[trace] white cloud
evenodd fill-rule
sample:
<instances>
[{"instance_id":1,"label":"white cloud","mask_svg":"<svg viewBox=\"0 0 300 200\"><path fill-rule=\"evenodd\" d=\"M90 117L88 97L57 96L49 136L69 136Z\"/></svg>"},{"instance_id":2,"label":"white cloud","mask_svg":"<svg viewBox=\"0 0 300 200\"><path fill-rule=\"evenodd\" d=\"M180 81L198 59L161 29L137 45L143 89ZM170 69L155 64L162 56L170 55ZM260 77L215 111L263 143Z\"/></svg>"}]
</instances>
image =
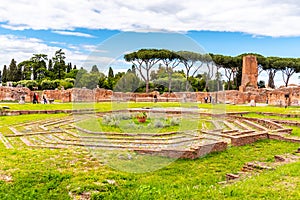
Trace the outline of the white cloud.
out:
<instances>
[{"instance_id":1,"label":"white cloud","mask_svg":"<svg viewBox=\"0 0 300 200\"><path fill-rule=\"evenodd\" d=\"M50 46L46 44L41 40L34 38L30 38L20 37L12 35L0 35L0 55L2 55L0 58L0 69L5 65L9 66L11 59L14 58L18 63L22 61L30 59L34 54L38 53L42 53L48 55L48 59L55 55L53 54L61 47L54 46ZM77 65L77 66L81 66L87 58L89 56L79 51L72 51L67 49L63 49L66 55L67 61Z\"/></svg>"},{"instance_id":2,"label":"white cloud","mask_svg":"<svg viewBox=\"0 0 300 200\"><path fill-rule=\"evenodd\" d=\"M55 50L41 42L43 41L33 38L29 38L19 37L11 35L0 35L0 54L4 56L0 56L0 61L1 67L4 65L9 65L10 62L13 57L17 62L19 62L30 58L33 54L38 52L47 54L48 53L52 50L51 54Z\"/></svg>"},{"instance_id":3,"label":"white cloud","mask_svg":"<svg viewBox=\"0 0 300 200\"><path fill-rule=\"evenodd\" d=\"M50 1L46 0L35 1L17 0L13 1L5 0L1 0L0 9L0 22L3 22L2 27L19 30L28 29L74 30L76 28L103 29L107 29L129 31L161 30L170 31L178 31L182 32L193 30L230 31L247 33L262 36L300 36L300 1L296 0L287 0L283 1L275 0L225 0L212 0L208 1L190 0L181 1L167 0L112 0L108 1L100 0L75 0L71 1L55 0ZM60 34L68 34L84 36L91 36L75 32L60 32Z\"/></svg>"},{"instance_id":4,"label":"white cloud","mask_svg":"<svg viewBox=\"0 0 300 200\"><path fill-rule=\"evenodd\" d=\"M62 35L76 36L81 37L94 38L95 36L88 34L79 32L63 31L51 31L54 33Z\"/></svg>"}]
</instances>

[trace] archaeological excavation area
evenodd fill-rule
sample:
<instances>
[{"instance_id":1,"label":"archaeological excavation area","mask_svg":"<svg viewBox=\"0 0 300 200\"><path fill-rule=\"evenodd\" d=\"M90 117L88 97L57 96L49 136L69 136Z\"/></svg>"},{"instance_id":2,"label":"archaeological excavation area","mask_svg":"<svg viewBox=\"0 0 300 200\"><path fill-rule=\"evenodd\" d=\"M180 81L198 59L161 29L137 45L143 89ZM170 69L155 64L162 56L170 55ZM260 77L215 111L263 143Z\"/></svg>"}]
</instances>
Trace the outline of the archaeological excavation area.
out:
<instances>
[{"instance_id":1,"label":"archaeological excavation area","mask_svg":"<svg viewBox=\"0 0 300 200\"><path fill-rule=\"evenodd\" d=\"M115 110L112 112L96 112L87 109L70 113L66 116L57 118L52 118L50 113L48 119L15 124L8 127L10 134L0 134L0 141L4 144L7 149L13 149L19 147L14 145L16 140L21 140L23 144L29 148L36 148L63 149L70 148L75 150L79 148L96 149L106 151L123 151L156 156L160 156L174 158L182 158L195 159L210 153L215 152L223 151L232 146L241 146L253 143L259 140L265 139L286 141L300 143L300 138L290 136L293 128L287 128L285 125L300 126L299 122L295 121L268 119L245 117L248 112L232 112L225 114L212 114L202 109L165 108L163 109L139 108L137 109ZM145 123L136 122L136 115L142 112L147 114L149 120ZM24 115L30 113L28 110ZM184 124L189 124L185 128ZM271 113L262 113L266 115ZM110 130L105 129L112 127ZM300 117L296 115L293 117Z\"/></svg>"}]
</instances>

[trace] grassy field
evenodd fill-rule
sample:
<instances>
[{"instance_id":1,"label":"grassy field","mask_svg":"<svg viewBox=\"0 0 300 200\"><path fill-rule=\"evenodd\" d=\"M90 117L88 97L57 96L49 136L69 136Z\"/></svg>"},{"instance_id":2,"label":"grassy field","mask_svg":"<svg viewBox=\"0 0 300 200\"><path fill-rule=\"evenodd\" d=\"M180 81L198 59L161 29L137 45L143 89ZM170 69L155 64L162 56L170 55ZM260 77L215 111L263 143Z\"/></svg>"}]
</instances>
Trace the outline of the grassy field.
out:
<instances>
[{"instance_id":1,"label":"grassy field","mask_svg":"<svg viewBox=\"0 0 300 200\"><path fill-rule=\"evenodd\" d=\"M116 126L112 126L104 123L102 118L90 118L75 124L87 130L98 132L97 131L109 132L128 133L158 133L178 131L191 130L201 129L203 123L208 123L207 127L212 125L206 121L206 117L200 120L194 119L178 119L180 120L178 125L170 125L170 119L162 119L148 118L145 123L140 123L134 118L126 120L120 120L120 124ZM161 127L157 125L162 125ZM159 123L156 122L159 121Z\"/></svg>"},{"instance_id":2,"label":"grassy field","mask_svg":"<svg viewBox=\"0 0 300 200\"><path fill-rule=\"evenodd\" d=\"M0 147L0 174L13 177L11 182L0 181L0 199L70 199L69 192L79 195L85 192L92 192L92 199L223 199L227 198L238 199L244 198L249 199L299 199L300 195L298 188L300 181L299 172L300 166L299 162L280 167L274 171L267 171L255 176L231 185L219 185L218 182L225 180L225 173L237 173L245 162L256 160L273 162L273 155L294 151L299 145L282 142L270 141L261 141L251 145L231 148L221 153L215 153L196 160L178 160L163 168L156 171L141 174L129 173L114 170L102 164L100 159L92 158L87 151L63 150L28 149L8 150Z\"/></svg>"},{"instance_id":3,"label":"grassy field","mask_svg":"<svg viewBox=\"0 0 300 200\"><path fill-rule=\"evenodd\" d=\"M268 119L283 120L299 121L300 121L300 118L288 117L284 117L273 115L275 116L270 116L261 114L253 113L249 113L247 114L243 114L243 117L259 118L263 119L268 118Z\"/></svg>"},{"instance_id":4,"label":"grassy field","mask_svg":"<svg viewBox=\"0 0 300 200\"><path fill-rule=\"evenodd\" d=\"M274 162L274 155L295 152L300 144L267 140L263 140L250 145L239 147L232 147L222 152L216 153L194 160L179 159L157 170L144 173L130 173L117 170L106 165L103 158L92 156L88 149L81 148L59 149L34 149L27 147L20 141L15 143L15 149L7 149L0 142L0 199L63 199L75 199L85 195L93 199L226 199L300 199L300 178L299 174L300 168L300 162L293 163L281 166L271 171L264 171L256 175L229 185L222 185L217 183L225 180L226 173L237 173L246 162L257 161ZM64 114L44 115L25 115L0 117L0 132L5 135L11 133L7 127L13 124L51 118L61 118L68 115ZM235 106L226 106L226 111L274 112L278 113L299 111L299 108L287 108ZM14 110L26 109L72 109L72 104L27 105L7 104ZM128 107L164 107L181 106L177 103L163 103L159 104L147 103L130 103ZM111 103L95 104L96 109L100 111L106 111L111 109ZM199 107L209 109L212 105L200 103ZM299 136L299 129L295 129L292 134ZM163 163L167 158L160 158Z\"/></svg>"},{"instance_id":5,"label":"grassy field","mask_svg":"<svg viewBox=\"0 0 300 200\"><path fill-rule=\"evenodd\" d=\"M68 103L46 104L32 104L28 103L24 105L22 105L15 103L0 103L0 106L9 106L11 110L53 110L76 109L83 109L85 108L94 109L97 111L105 111L123 109L131 108L154 107L185 107L189 108L198 106L200 108L213 110L217 110L231 112L241 112L245 111L252 112L268 112L284 114L300 114L300 107L288 107L288 108L272 106L263 106L251 107L247 105L230 105L218 104L214 105L210 104L188 103L168 102L151 103L139 102L131 102L127 103L121 102L122 103L114 102L102 102L100 103Z\"/></svg>"},{"instance_id":6,"label":"grassy field","mask_svg":"<svg viewBox=\"0 0 300 200\"><path fill-rule=\"evenodd\" d=\"M35 104L27 103L23 105L22 105L15 103L0 103L0 106L8 106L10 111L11 110L57 110L78 109L93 109L96 111L104 111L117 110L131 108L152 107L181 107L185 106L185 104L175 103L150 103L136 102L138 103L132 102L128 103L106 102L102 102L100 103L67 103L45 104ZM191 105L193 104L188 104Z\"/></svg>"}]
</instances>

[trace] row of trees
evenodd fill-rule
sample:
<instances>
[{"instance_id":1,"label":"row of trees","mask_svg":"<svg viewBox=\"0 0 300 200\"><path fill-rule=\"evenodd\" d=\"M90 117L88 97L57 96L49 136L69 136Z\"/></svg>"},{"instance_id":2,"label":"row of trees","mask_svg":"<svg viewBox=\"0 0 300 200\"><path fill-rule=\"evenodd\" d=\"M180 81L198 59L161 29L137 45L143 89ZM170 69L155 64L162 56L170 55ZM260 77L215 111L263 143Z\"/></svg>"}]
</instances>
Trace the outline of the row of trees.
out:
<instances>
[{"instance_id":1,"label":"row of trees","mask_svg":"<svg viewBox=\"0 0 300 200\"><path fill-rule=\"evenodd\" d=\"M151 69L158 63L164 66L164 71L168 74L169 90L171 92L172 74L176 68L184 67L184 75L186 79L186 90L188 90L188 86L191 82L191 77L204 79L205 85L204 89L207 89L208 84L211 80L215 80L217 84L221 77L220 71L222 71L227 80L227 89L238 89L241 83L242 73L242 57L248 54L242 54L235 57L229 56L210 54L203 54L187 51L180 51L176 52L164 49L143 49L124 55L125 60L132 63L137 69L146 84L146 92L148 91L148 87L150 80ZM283 80L286 86L288 86L289 81L293 74L300 72L300 58L265 57L259 54L250 54L257 56L259 74L265 70L269 77L268 82L268 86L275 89L274 79L275 75L278 71L282 71ZM199 75L199 71L204 68L206 72ZM162 71L162 68L158 70Z\"/></svg>"},{"instance_id":2,"label":"row of trees","mask_svg":"<svg viewBox=\"0 0 300 200\"><path fill-rule=\"evenodd\" d=\"M283 80L286 86L288 86L291 77L296 73L300 73L300 58L293 58L271 57L265 57L259 54L255 54L251 53L251 55L255 55L257 59L258 65L258 74L264 71L268 74L268 87L275 89L274 78L277 72L281 72ZM236 89L240 85L241 81L242 69L242 57L248 54L242 54L238 56L234 57L221 55L215 55L211 54L212 59L218 68L223 68L225 77L227 78L228 88L229 90L231 82L234 82Z\"/></svg>"},{"instance_id":3,"label":"row of trees","mask_svg":"<svg viewBox=\"0 0 300 200\"><path fill-rule=\"evenodd\" d=\"M77 71L76 65L72 66L72 64L65 61L66 58L64 53L61 48L60 50L56 51L54 56L50 60L46 54L35 54L28 60L23 61L18 64L13 58L8 67L4 64L2 75L1 77L4 84L8 81L16 82L24 80L33 80L39 82L39 83L45 79L52 80L58 79L59 80L67 78L76 78Z\"/></svg>"},{"instance_id":4,"label":"row of trees","mask_svg":"<svg viewBox=\"0 0 300 200\"><path fill-rule=\"evenodd\" d=\"M117 91L125 91L148 92L151 90L157 90L161 92L182 91L195 91L220 90L225 85L227 89L237 89L241 83L242 69L242 57L248 54L239 55L234 57L221 55L209 54L203 54L187 51L180 51L176 52L165 49L143 49L130 53L124 55L124 59L133 65L126 73L120 72L115 75L111 66L109 69L108 76L99 71L96 65L92 66L90 73L82 68L78 70L76 66L66 62L65 54L61 49L55 52L54 56L50 60L46 54L35 54L28 60L23 61L18 64L13 58L8 68L4 65L2 76L0 70L0 77L2 77L2 82L12 81L16 84L20 84L29 87L36 87L36 85L41 89L53 89L62 86L66 88L74 87L80 87L95 88L96 86ZM275 88L274 80L275 74L280 71L282 72L283 80L287 86L292 75L296 73L300 72L300 58L294 58L266 57L258 54L253 54L257 57L259 72L265 71L269 75L268 87ZM265 85L260 82L260 86Z\"/></svg>"},{"instance_id":5,"label":"row of trees","mask_svg":"<svg viewBox=\"0 0 300 200\"><path fill-rule=\"evenodd\" d=\"M189 88L189 80L190 76L195 76L199 69L205 64L210 69L212 69L210 65L211 64L211 60L208 54L201 54L193 52L186 51L182 51L176 52L165 49L143 49L124 55L124 59L128 62L130 62L135 66L141 77L144 81L146 85L146 92L150 91L149 90L150 74L152 69L155 65L159 63L164 66L164 70L168 75L168 90L171 91L172 83L172 74L176 68L177 68L182 64L185 68L185 80L186 90L190 89ZM213 76L213 73L208 74Z\"/></svg>"}]
</instances>

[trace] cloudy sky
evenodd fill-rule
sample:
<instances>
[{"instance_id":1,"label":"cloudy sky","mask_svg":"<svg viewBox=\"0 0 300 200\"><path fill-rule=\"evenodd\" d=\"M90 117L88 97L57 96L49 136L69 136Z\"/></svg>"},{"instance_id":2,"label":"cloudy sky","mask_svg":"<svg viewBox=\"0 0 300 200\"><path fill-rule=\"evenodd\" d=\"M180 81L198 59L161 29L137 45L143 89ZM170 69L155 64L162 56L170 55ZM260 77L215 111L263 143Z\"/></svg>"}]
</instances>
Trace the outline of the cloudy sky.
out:
<instances>
[{"instance_id":1,"label":"cloudy sky","mask_svg":"<svg viewBox=\"0 0 300 200\"><path fill-rule=\"evenodd\" d=\"M300 57L300 1L296 0L208 0L187 0L183 1L171 0L86 0L74 0L70 1L62 0L41 0L37 1L29 0L0 0L0 69L13 58L18 62L29 58L35 53L44 53L52 57L55 51L62 48L66 54L67 61L78 66L88 67L99 55L94 53L101 53L101 59L110 64L117 54L109 54L103 44L114 46L113 51L122 46L121 50L127 51L136 48L143 47L145 39L151 41L156 40L162 43L166 40L166 34L177 34L185 37L197 44L203 51L208 52L234 56L247 52L259 53L266 56ZM176 43L176 48L188 46L185 39L177 39L169 37L172 43ZM295 75L292 81L297 84L299 75ZM129 47L123 48L131 42L136 44ZM281 82L281 73L275 77ZM122 66L122 62L115 62L114 65ZM124 37L116 37L116 35L123 34ZM151 34L157 32L162 34ZM135 39L141 36L140 40ZM150 35L151 39L146 38Z\"/></svg>"}]
</instances>

